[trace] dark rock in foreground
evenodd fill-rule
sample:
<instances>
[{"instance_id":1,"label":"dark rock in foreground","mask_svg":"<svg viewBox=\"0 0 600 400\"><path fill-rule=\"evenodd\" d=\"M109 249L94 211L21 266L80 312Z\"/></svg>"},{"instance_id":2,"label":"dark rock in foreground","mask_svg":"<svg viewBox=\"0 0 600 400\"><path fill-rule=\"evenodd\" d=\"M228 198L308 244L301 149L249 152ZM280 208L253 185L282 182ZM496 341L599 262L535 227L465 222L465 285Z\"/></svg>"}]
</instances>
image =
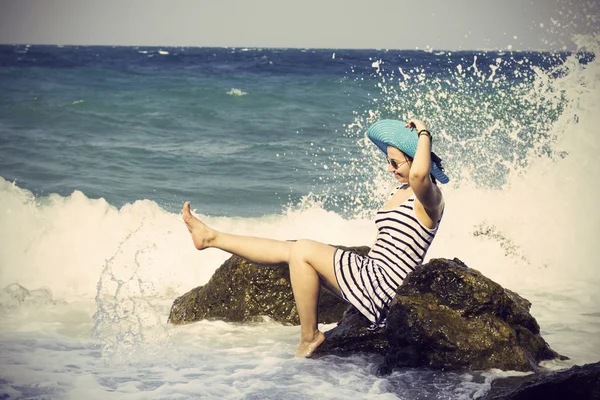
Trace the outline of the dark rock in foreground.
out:
<instances>
[{"instance_id":1,"label":"dark rock in foreground","mask_svg":"<svg viewBox=\"0 0 600 400\"><path fill-rule=\"evenodd\" d=\"M434 259L409 274L399 289L391 305L387 323L384 330L369 331L367 319L349 311L338 326L326 334L327 340L315 351L314 356L329 354L348 355L358 351L386 355L379 372L386 373L397 367L423 367L441 369L483 370L493 368L523 371L536 370L540 361L561 357L550 348L540 335L538 324L529 313L530 303L518 295L503 288L477 271L469 268L458 260Z\"/></svg>"},{"instance_id":2,"label":"dark rock in foreground","mask_svg":"<svg viewBox=\"0 0 600 400\"><path fill-rule=\"evenodd\" d=\"M436 259L412 272L400 287L392 303L386 327L386 333L391 349L386 358L386 364L392 367L403 366L479 370L493 368L507 370L528 371L535 370L540 361L559 357L547 344L541 336L537 322L529 313L530 303L518 295L503 288L474 269L468 268L458 260Z\"/></svg>"},{"instance_id":3,"label":"dark rock in foreground","mask_svg":"<svg viewBox=\"0 0 600 400\"><path fill-rule=\"evenodd\" d=\"M355 307L350 306L337 326L329 331L325 332L326 339L316 350L313 354L314 358L324 355L329 355L346 356L359 353L378 354L384 356L388 353L390 347L387 339L384 333L384 328L371 329L369 320L364 317Z\"/></svg>"},{"instance_id":4,"label":"dark rock in foreground","mask_svg":"<svg viewBox=\"0 0 600 400\"><path fill-rule=\"evenodd\" d=\"M236 256L232 257L219 267L206 285L194 289L176 299L173 304L168 321L174 324L184 324L204 319L221 320L231 322L247 322L261 320L263 316L267 316L278 322L298 325L299 320L294 301L287 264L273 265L262 265L253 263ZM349 304L323 289L319 301L319 323L333 323L340 320ZM369 251L368 247L351 248L362 253Z\"/></svg>"},{"instance_id":5,"label":"dark rock in foreground","mask_svg":"<svg viewBox=\"0 0 600 400\"><path fill-rule=\"evenodd\" d=\"M543 373L521 377L512 377L493 380L490 391L480 400L524 400L535 399L552 400L575 399L600 400L600 362L579 366L575 366L566 371Z\"/></svg>"},{"instance_id":6,"label":"dark rock in foreground","mask_svg":"<svg viewBox=\"0 0 600 400\"><path fill-rule=\"evenodd\" d=\"M438 369L484 370L494 368L523 371L535 371L540 361L562 357L551 349L541 336L537 322L529 313L530 303L518 295L504 288L458 260L434 259L409 274L399 289L391 305L385 328L371 329L368 320L352 307L325 290L321 294L319 310L319 323L339 322L337 327L325 333L327 340L314 352L313 357L330 354L342 356L359 353L376 354L385 357L379 372L386 373L397 367L422 367ZM244 322L255 321L265 316L282 323L299 324L287 265L257 265L234 255L217 269L208 283L185 294L174 301L168 321L178 325L205 319L217 319L232 322ZM352 249L365 254L370 249L362 247Z\"/></svg>"}]
</instances>

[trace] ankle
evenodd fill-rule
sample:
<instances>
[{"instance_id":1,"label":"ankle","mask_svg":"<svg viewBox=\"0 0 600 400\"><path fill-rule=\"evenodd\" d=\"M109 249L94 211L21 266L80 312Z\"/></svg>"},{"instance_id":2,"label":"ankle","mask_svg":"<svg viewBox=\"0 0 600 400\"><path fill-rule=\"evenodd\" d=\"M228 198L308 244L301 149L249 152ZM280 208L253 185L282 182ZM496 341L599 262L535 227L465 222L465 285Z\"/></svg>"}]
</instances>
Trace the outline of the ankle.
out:
<instances>
[{"instance_id":1,"label":"ankle","mask_svg":"<svg viewBox=\"0 0 600 400\"><path fill-rule=\"evenodd\" d=\"M318 336L320 332L318 329L314 329L316 330L310 330L306 332L301 332L300 338L301 342L308 343L313 342Z\"/></svg>"},{"instance_id":2,"label":"ankle","mask_svg":"<svg viewBox=\"0 0 600 400\"><path fill-rule=\"evenodd\" d=\"M220 233L215 230L208 227L207 226L207 231L205 237L205 243L206 247L218 247L219 234Z\"/></svg>"}]
</instances>

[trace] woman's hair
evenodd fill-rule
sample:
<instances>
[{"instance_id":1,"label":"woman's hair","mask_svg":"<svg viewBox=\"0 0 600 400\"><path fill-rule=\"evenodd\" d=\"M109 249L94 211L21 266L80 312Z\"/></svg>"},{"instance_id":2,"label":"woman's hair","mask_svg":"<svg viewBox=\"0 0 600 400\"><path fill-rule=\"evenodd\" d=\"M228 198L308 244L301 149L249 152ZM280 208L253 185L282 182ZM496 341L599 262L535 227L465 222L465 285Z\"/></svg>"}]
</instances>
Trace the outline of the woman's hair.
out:
<instances>
[{"instance_id":1,"label":"woman's hair","mask_svg":"<svg viewBox=\"0 0 600 400\"><path fill-rule=\"evenodd\" d=\"M433 152L431 152L431 158L432 162L436 165L441 172L443 172L445 171L443 166L442 164L443 160ZM430 174L432 181L435 184L437 184L437 182L433 174Z\"/></svg>"}]
</instances>

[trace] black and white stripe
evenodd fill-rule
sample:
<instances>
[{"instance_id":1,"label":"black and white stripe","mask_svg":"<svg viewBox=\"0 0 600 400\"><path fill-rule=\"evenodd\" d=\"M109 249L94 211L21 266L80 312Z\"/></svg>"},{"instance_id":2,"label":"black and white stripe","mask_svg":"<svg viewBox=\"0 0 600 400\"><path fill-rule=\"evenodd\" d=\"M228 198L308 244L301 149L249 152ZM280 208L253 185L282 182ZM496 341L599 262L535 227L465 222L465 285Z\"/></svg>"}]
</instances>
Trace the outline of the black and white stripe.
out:
<instances>
[{"instance_id":1,"label":"black and white stripe","mask_svg":"<svg viewBox=\"0 0 600 400\"><path fill-rule=\"evenodd\" d=\"M334 256L335 274L343 296L374 324L380 324L386 317L388 308L398 288L409 273L421 264L430 245L437 231L438 224L432 229L425 228L417 219L414 209L414 195L393 210L380 210L377 214L375 222L379 232L377 240L367 257L350 251L337 249Z\"/></svg>"}]
</instances>

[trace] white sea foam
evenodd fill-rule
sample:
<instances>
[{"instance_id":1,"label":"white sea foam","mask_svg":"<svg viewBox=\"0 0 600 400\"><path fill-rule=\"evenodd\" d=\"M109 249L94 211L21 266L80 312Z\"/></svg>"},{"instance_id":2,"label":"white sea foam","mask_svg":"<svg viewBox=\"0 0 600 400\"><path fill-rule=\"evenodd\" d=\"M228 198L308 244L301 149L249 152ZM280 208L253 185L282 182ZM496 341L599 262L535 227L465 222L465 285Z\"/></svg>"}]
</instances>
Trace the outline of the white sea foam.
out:
<instances>
[{"instance_id":1,"label":"white sea foam","mask_svg":"<svg viewBox=\"0 0 600 400\"><path fill-rule=\"evenodd\" d=\"M70 300L81 296L90 298L95 295L99 276L108 261L113 259L112 270L122 269L123 279L132 277L127 271L137 270L137 275L144 281L152 282L156 289L154 294L182 293L198 285L206 283L214 271L229 255L217 250L195 251L179 215L166 212L153 202L144 199L116 210L102 199L94 200L77 191L65 198L57 195L36 199L32 193L0 178L0 204L4 212L0 235L3 245L0 255L0 264L4 266L0 272L0 281L4 286L17 282L29 289L47 286L59 297ZM305 237L330 243L355 245L370 244L375 231L369 220L345 220L338 215L307 200L282 215L275 215L258 218L201 217L209 224L220 230L244 234L265 236L284 240ZM324 230L322 224L330 227Z\"/></svg>"},{"instance_id":2,"label":"white sea foam","mask_svg":"<svg viewBox=\"0 0 600 400\"><path fill-rule=\"evenodd\" d=\"M235 88L231 88L226 94L234 96L244 96L248 94L248 93L243 91L243 90Z\"/></svg>"}]
</instances>

